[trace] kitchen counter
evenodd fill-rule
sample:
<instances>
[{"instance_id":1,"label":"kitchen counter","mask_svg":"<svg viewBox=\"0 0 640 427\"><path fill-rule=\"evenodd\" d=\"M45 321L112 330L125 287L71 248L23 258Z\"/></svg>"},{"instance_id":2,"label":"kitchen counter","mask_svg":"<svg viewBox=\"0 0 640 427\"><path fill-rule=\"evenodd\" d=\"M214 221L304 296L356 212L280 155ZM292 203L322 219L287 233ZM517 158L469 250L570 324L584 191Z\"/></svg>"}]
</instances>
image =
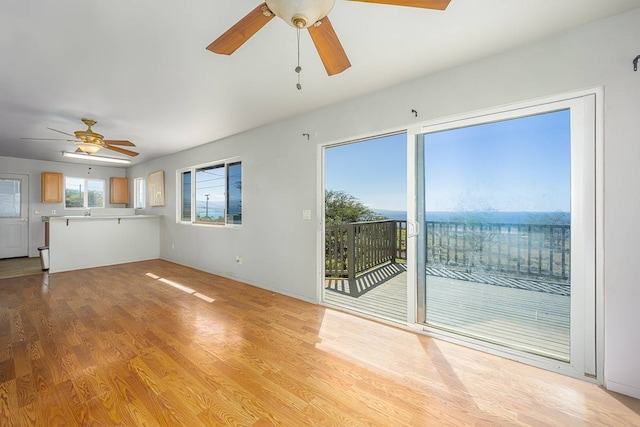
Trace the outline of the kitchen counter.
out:
<instances>
[{"instance_id":1,"label":"kitchen counter","mask_svg":"<svg viewBox=\"0 0 640 427\"><path fill-rule=\"evenodd\" d=\"M89 220L112 219L136 219L153 218L157 218L157 215L118 215L90 216L71 215L67 216L43 216L41 221L49 222L47 221L68 220Z\"/></svg>"},{"instance_id":2,"label":"kitchen counter","mask_svg":"<svg viewBox=\"0 0 640 427\"><path fill-rule=\"evenodd\" d=\"M159 258L159 215L92 215L90 216L56 216L42 217L48 224L48 241L50 261L49 268L50 273L125 263Z\"/></svg>"}]
</instances>

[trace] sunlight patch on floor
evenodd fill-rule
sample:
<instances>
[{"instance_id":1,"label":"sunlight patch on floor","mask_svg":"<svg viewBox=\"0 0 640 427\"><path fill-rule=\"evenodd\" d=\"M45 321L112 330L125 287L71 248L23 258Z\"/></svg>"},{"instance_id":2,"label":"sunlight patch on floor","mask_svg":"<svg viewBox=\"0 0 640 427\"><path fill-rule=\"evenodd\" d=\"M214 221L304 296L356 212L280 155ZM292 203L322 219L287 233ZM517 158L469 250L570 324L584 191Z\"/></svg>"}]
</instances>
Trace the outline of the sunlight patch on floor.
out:
<instances>
[{"instance_id":1,"label":"sunlight patch on floor","mask_svg":"<svg viewBox=\"0 0 640 427\"><path fill-rule=\"evenodd\" d=\"M194 296L209 303L216 301L212 298L200 293L189 287L179 283L163 278L152 273L149 272L144 275L165 284L170 286L181 291Z\"/></svg>"},{"instance_id":2,"label":"sunlight patch on floor","mask_svg":"<svg viewBox=\"0 0 640 427\"><path fill-rule=\"evenodd\" d=\"M400 382L413 384L422 387L430 387L434 381L444 382L443 376L448 377L457 375L448 363L446 372L441 372L442 363L434 364L431 356L417 335L411 332L363 319L336 310L326 310L319 333L320 342L316 344L316 348L374 371ZM427 337L423 338L429 342L429 348L437 345L435 341ZM398 358L397 350L401 348L404 357ZM349 324L349 328L344 328L345 324ZM436 352L441 356L442 352Z\"/></svg>"}]
</instances>

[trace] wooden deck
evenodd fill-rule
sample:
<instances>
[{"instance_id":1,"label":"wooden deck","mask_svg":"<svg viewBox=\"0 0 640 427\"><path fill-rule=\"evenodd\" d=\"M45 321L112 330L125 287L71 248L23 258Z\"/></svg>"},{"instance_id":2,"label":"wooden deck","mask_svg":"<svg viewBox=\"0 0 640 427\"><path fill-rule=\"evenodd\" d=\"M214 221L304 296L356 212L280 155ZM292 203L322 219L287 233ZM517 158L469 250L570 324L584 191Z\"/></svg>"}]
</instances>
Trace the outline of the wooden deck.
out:
<instances>
[{"instance_id":1,"label":"wooden deck","mask_svg":"<svg viewBox=\"0 0 640 427\"><path fill-rule=\"evenodd\" d=\"M407 318L407 281L406 267L401 264L389 264L359 277L353 284L346 279L327 279L324 298L324 302L340 307L367 314L371 314L390 320L405 323Z\"/></svg>"},{"instance_id":2,"label":"wooden deck","mask_svg":"<svg viewBox=\"0 0 640 427\"><path fill-rule=\"evenodd\" d=\"M565 295L506 287L442 277L428 276L427 305L428 325L486 341L564 361L569 360L570 327L570 297ZM324 302L330 305L402 323L406 322L407 314L406 271L391 275L388 268L386 273L371 274L359 284L349 287L346 280L327 280ZM371 278L376 276L381 278L379 283L371 284Z\"/></svg>"}]
</instances>

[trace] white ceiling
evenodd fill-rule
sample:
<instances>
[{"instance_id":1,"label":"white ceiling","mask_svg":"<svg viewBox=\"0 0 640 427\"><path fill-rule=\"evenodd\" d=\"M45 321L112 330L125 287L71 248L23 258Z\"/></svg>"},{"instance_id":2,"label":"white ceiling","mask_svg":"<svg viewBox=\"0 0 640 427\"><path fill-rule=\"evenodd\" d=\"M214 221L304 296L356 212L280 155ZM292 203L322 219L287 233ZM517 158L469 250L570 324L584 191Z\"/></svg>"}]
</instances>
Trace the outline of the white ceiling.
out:
<instances>
[{"instance_id":1,"label":"white ceiling","mask_svg":"<svg viewBox=\"0 0 640 427\"><path fill-rule=\"evenodd\" d=\"M61 151L74 151L72 142L24 140L20 137L65 138L46 127L69 132L85 129L79 118L88 117L99 121L94 130L109 139L129 139L141 154L133 160L137 163L206 143L259 126L510 49L592 21L640 7L640 0L453 0L445 12L338 0L329 16L353 67L336 76L327 76L307 32L303 32L301 41L302 91L296 90L296 30L275 18L231 56L215 55L204 48L259 4L260 0L192 0L176 2L145 0L4 0L0 19L0 156L62 161Z\"/></svg>"}]
</instances>

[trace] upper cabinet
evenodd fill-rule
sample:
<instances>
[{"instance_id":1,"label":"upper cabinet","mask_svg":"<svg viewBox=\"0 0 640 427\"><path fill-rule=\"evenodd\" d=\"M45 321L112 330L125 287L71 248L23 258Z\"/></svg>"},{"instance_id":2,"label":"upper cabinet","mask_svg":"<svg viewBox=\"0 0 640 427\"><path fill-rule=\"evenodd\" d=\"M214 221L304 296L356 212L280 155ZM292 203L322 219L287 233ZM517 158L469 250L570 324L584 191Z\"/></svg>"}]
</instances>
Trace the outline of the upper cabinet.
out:
<instances>
[{"instance_id":1,"label":"upper cabinet","mask_svg":"<svg viewBox=\"0 0 640 427\"><path fill-rule=\"evenodd\" d=\"M56 172L41 172L41 197L42 203L63 203L63 174Z\"/></svg>"},{"instance_id":2,"label":"upper cabinet","mask_svg":"<svg viewBox=\"0 0 640 427\"><path fill-rule=\"evenodd\" d=\"M128 179L120 177L110 177L110 204L129 204L129 194Z\"/></svg>"}]
</instances>

